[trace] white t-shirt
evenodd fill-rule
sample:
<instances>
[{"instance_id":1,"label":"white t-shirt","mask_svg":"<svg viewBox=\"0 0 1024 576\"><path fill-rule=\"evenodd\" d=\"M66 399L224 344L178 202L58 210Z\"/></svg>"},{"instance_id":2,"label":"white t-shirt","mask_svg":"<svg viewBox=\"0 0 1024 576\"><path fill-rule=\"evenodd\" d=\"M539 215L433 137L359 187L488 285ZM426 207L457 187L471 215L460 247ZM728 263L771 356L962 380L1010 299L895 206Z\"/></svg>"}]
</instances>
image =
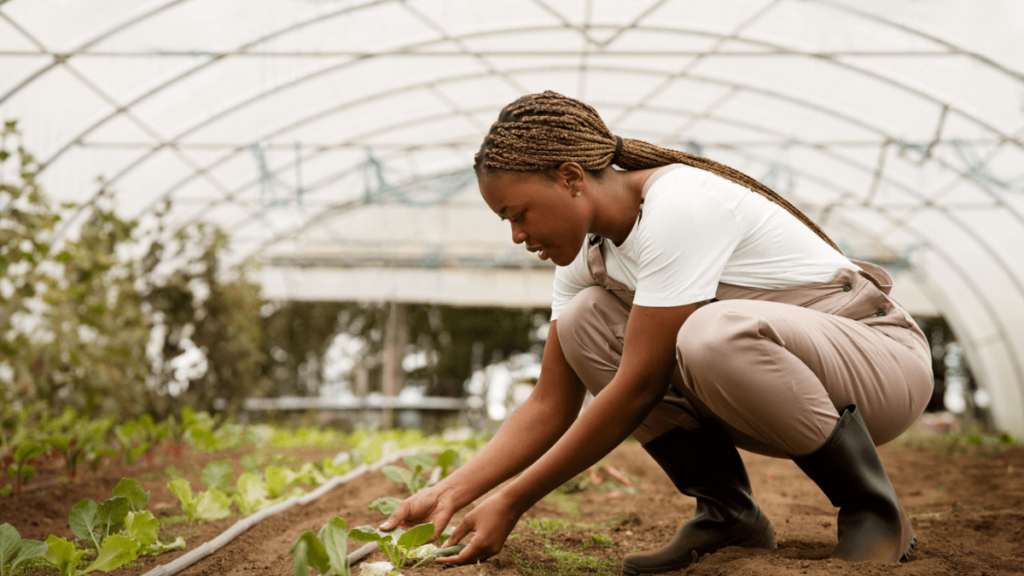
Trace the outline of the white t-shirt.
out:
<instances>
[{"instance_id":1,"label":"white t-shirt","mask_svg":"<svg viewBox=\"0 0 1024 576\"><path fill-rule=\"evenodd\" d=\"M715 298L718 282L759 289L777 289L808 283L827 281L840 268L860 269L782 207L745 187L701 169L681 165L654 180L647 191L642 214L621 246L605 240L602 247L607 274L635 290L634 304L651 307L675 307ZM579 291L596 284L585 259L589 246L586 242L573 263L556 269L552 313L553 321Z\"/></svg>"}]
</instances>

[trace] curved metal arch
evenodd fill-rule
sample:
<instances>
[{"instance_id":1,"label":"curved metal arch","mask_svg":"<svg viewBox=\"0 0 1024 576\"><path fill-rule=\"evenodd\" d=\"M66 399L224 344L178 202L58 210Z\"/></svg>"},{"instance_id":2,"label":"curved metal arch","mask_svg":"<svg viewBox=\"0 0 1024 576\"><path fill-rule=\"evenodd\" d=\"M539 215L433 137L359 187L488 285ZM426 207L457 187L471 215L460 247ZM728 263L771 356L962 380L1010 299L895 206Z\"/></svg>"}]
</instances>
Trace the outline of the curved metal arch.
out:
<instances>
[{"instance_id":1,"label":"curved metal arch","mask_svg":"<svg viewBox=\"0 0 1024 576\"><path fill-rule=\"evenodd\" d=\"M393 89L344 103L295 122L270 133L267 137L272 137L279 133L289 130L322 117L333 114L340 110L356 106L361 102L378 98L402 91L459 80L467 78L462 76ZM957 219L951 216L945 208L939 208L968 234L978 242L1011 279L1018 291L1024 294L1024 285L998 254L992 251L990 246L979 238L976 233ZM826 113L831 112L822 106L792 97L760 89L746 87L714 79L707 79L706 81L752 91L774 97ZM888 139L893 139L890 134L859 119L850 118L847 120L865 129L879 134ZM919 199L926 200L921 194L886 177L886 180L910 195ZM932 158L931 160L954 174L966 175L949 166L941 159ZM1024 217L1011 206L1003 204L1004 208L1008 210L1024 225ZM207 170L235 156L231 152L203 169ZM978 187L999 203L1000 199L990 191L980 186ZM832 112L831 116L847 119L838 112ZM557 71L558 67L540 69L546 71ZM487 76L485 74L475 74L469 76L478 77ZM607 70L607 67L593 67L598 70ZM690 79L702 79L698 75ZM161 200L166 197L166 193L161 196ZM187 180L182 180L181 186Z\"/></svg>"},{"instance_id":2,"label":"curved metal arch","mask_svg":"<svg viewBox=\"0 0 1024 576\"><path fill-rule=\"evenodd\" d=\"M357 58L327 68L277 86L257 96L236 104L205 119L171 138L170 142L178 140L210 123L233 113L269 95L365 60L369 58ZM945 102L927 95L903 83L874 74L855 66L816 54L795 50L791 53L825 60L831 63L888 83L897 88L946 107L1004 139L1008 137L975 117ZM529 31L564 30L564 26L552 27L524 27L466 34L458 37L447 36L440 39L410 44L377 54L372 57L385 57L397 51L423 47L445 42ZM636 29L733 40L774 49L786 49L779 45L737 36L725 37L719 34L666 27L651 27L643 26ZM121 108L126 110L199 70L231 54L225 52L183 73L140 96ZM42 164L41 171L77 142L121 112L117 110L84 130L56 152ZM322 20L322 18L296 24L265 36L244 45L233 52L242 52L262 42ZM358 6L364 8L398 0L377 0ZM822 108L821 112L849 121L847 117ZM689 76L672 75L660 71L671 80ZM326 19L351 10L345 10L327 15ZM742 89L751 90L756 88L736 83ZM153 149L152 153L161 149L169 143L165 143ZM1023 149L1024 144L1014 142ZM91 204L92 198L84 204Z\"/></svg>"},{"instance_id":3,"label":"curved metal arch","mask_svg":"<svg viewBox=\"0 0 1024 576\"><path fill-rule=\"evenodd\" d=\"M299 119L265 135L269 138L317 120L380 98L384 98L410 90L487 77L489 73L471 73L389 89L346 102ZM826 107L817 103L800 99L790 95L755 87L751 87L719 79L693 75L690 80L728 87L770 97L818 112L841 120L864 130L878 134L885 139L893 139L892 135L880 128L860 119ZM605 66L591 66L591 70L614 72L626 72L636 74L666 75L665 72L631 68L627 69ZM509 70L514 73L573 71L575 67L562 66L558 67L538 67ZM113 177L107 180L108 185L116 182L119 178L156 153L156 149L142 156ZM246 149L242 145L224 156L206 165L204 172L232 159ZM186 177L158 196L154 203L162 201L169 194L192 180L197 174ZM959 174L963 179L967 175L950 166L940 159L930 158L936 163L954 174ZM1014 216L1024 225L1024 216L1011 206L1008 206ZM994 196L991 191L979 186L980 189L998 202L998 197ZM199 128L198 124L182 133L190 133Z\"/></svg>"},{"instance_id":4,"label":"curved metal arch","mask_svg":"<svg viewBox=\"0 0 1024 576\"><path fill-rule=\"evenodd\" d=\"M32 74L6 93L0 96L0 105L4 102L39 77L56 67L63 64L73 56L110 37L187 0L170 0L170 1L130 20L117 25L103 32L75 48L69 53L61 55L54 55L52 62ZM43 46L32 38L33 42L42 48Z\"/></svg>"}]
</instances>

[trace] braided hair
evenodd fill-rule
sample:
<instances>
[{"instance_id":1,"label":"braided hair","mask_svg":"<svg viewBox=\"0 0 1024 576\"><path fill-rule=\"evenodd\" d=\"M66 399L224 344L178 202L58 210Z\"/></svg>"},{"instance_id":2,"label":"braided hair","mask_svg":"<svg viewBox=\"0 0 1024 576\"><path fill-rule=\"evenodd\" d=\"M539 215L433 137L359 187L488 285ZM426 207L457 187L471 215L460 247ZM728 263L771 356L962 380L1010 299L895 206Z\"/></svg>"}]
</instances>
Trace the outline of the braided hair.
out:
<instances>
[{"instance_id":1,"label":"braided hair","mask_svg":"<svg viewBox=\"0 0 1024 576\"><path fill-rule=\"evenodd\" d=\"M551 91L522 97L502 109L498 119L492 126L475 158L474 167L479 177L490 171L538 172L545 175L565 162L576 162L586 171L596 173L614 164L626 170L639 170L679 163L711 172L758 193L779 205L802 222L835 249L840 250L824 231L798 209L772 190L746 174L712 160L680 151L663 148L640 140L620 138L612 134L595 110L587 104Z\"/></svg>"}]
</instances>

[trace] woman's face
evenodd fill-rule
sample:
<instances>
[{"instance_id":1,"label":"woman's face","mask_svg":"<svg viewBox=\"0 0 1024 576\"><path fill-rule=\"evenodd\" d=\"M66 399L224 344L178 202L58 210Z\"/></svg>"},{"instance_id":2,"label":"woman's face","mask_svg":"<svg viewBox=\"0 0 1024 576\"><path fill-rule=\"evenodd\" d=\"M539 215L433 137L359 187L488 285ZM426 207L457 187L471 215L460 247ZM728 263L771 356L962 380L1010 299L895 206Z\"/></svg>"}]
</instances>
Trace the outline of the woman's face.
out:
<instances>
[{"instance_id":1,"label":"woman's face","mask_svg":"<svg viewBox=\"0 0 1024 576\"><path fill-rule=\"evenodd\" d=\"M540 174L499 172L482 175L479 183L482 196L490 208L501 217L510 221L513 243L524 244L528 251L537 253L542 260L550 260L560 266L565 266L572 262L579 252L589 230L589 219L586 204L582 197L578 197L572 182L555 182ZM584 182L578 182L577 187L582 187Z\"/></svg>"}]
</instances>

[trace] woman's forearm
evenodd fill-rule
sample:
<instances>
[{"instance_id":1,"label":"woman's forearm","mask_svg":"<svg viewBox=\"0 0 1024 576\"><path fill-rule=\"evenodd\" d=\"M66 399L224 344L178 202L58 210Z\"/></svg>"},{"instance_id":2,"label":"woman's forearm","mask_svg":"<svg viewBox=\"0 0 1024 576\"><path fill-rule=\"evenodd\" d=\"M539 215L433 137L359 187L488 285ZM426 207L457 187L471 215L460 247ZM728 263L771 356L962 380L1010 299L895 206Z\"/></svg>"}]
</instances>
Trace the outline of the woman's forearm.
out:
<instances>
[{"instance_id":1,"label":"woman's forearm","mask_svg":"<svg viewBox=\"0 0 1024 576\"><path fill-rule=\"evenodd\" d=\"M562 436L572 423L575 415L558 414L531 397L511 414L496 436L487 444L481 452L437 485L451 500L457 509L464 507L492 489L525 469L539 458Z\"/></svg>"}]
</instances>

